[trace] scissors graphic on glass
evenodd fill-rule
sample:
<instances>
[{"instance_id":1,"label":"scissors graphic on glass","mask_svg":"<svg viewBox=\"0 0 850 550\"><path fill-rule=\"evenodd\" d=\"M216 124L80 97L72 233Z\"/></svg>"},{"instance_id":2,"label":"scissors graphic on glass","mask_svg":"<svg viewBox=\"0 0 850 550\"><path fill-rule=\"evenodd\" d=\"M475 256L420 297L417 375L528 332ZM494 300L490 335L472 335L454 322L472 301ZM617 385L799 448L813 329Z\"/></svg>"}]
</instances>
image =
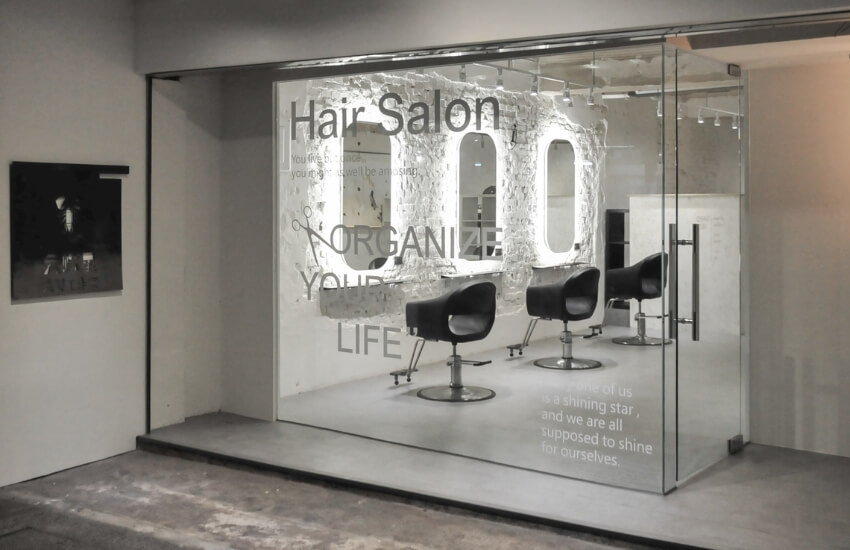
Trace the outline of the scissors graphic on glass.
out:
<instances>
[{"instance_id":1,"label":"scissors graphic on glass","mask_svg":"<svg viewBox=\"0 0 850 550\"><path fill-rule=\"evenodd\" d=\"M309 221L313 213L311 208L309 205L305 205L302 210L304 217L304 223L303 223L297 219L292 219L292 226L293 230L298 231L302 229L308 233L308 238L316 264L319 264L316 252L313 237L317 236L321 239L317 232L312 229Z\"/></svg>"}]
</instances>

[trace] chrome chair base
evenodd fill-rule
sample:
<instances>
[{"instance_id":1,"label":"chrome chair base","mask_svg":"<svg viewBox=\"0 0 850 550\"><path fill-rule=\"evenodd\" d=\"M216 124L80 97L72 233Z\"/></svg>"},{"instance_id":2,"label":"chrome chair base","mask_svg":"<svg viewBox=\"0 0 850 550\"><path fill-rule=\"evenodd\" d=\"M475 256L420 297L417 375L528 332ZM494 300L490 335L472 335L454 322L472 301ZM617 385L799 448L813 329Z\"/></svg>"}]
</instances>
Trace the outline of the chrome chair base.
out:
<instances>
[{"instance_id":1,"label":"chrome chair base","mask_svg":"<svg viewBox=\"0 0 850 550\"><path fill-rule=\"evenodd\" d=\"M583 370L597 368L601 367L601 362L589 359L553 357L535 360L534 364L539 367L560 370Z\"/></svg>"},{"instance_id":2,"label":"chrome chair base","mask_svg":"<svg viewBox=\"0 0 850 550\"><path fill-rule=\"evenodd\" d=\"M613 338L612 342L619 345L636 346L658 346L664 344L670 344L672 340L646 336L646 320L648 317L664 319L664 315L654 316L647 316L642 311L642 302L638 300L638 311L635 316L635 320L637 324L637 334L629 337L621 337Z\"/></svg>"},{"instance_id":3,"label":"chrome chair base","mask_svg":"<svg viewBox=\"0 0 850 550\"><path fill-rule=\"evenodd\" d=\"M535 360L534 365L544 368L559 370L584 370L598 368L602 366L601 362L594 360L576 358L572 357L572 334L568 329L568 324L565 320L564 325L564 331L561 333L560 340L562 344L562 357L552 357Z\"/></svg>"},{"instance_id":4,"label":"chrome chair base","mask_svg":"<svg viewBox=\"0 0 850 550\"><path fill-rule=\"evenodd\" d=\"M495 395L495 391L486 388L474 386L450 387L452 386L431 386L417 391L417 396L426 400L446 402L468 402L481 401L493 398Z\"/></svg>"},{"instance_id":5,"label":"chrome chair base","mask_svg":"<svg viewBox=\"0 0 850 550\"><path fill-rule=\"evenodd\" d=\"M636 335L629 337L621 337L613 338L612 341L617 344L632 346L658 346L664 344L670 344L672 340L640 335Z\"/></svg>"}]
</instances>

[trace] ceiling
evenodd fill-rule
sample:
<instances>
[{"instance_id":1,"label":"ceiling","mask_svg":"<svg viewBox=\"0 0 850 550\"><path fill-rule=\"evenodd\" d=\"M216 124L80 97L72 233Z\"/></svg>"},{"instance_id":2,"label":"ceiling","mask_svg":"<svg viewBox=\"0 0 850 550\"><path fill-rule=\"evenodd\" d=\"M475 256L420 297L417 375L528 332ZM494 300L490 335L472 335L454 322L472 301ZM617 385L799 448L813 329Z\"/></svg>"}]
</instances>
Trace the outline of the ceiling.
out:
<instances>
[{"instance_id":1,"label":"ceiling","mask_svg":"<svg viewBox=\"0 0 850 550\"><path fill-rule=\"evenodd\" d=\"M744 70L830 63L850 63L850 16L845 18L768 22L740 28L671 36L668 42L690 52L676 57L676 77L680 91L690 89L701 94L713 89L719 94L734 95L738 80L729 74L729 64L739 65ZM647 45L571 52L530 57L478 62L438 67L436 71L453 80L460 79L492 86L503 81L506 90L526 91L535 86L543 93L560 94L567 86L575 91L601 90L609 94L617 92L646 93L659 88L661 82L670 78L671 58L659 43ZM540 75L539 83L534 75Z\"/></svg>"},{"instance_id":2,"label":"ceiling","mask_svg":"<svg viewBox=\"0 0 850 550\"><path fill-rule=\"evenodd\" d=\"M846 18L782 22L719 32L695 34L681 38L687 42L687 46L702 55L737 64L746 69L752 69L810 64L850 62L850 19Z\"/></svg>"},{"instance_id":3,"label":"ceiling","mask_svg":"<svg viewBox=\"0 0 850 550\"><path fill-rule=\"evenodd\" d=\"M850 64L850 36L833 37L730 46L695 50L698 54L715 59L737 64L746 69L754 69L800 65L846 62Z\"/></svg>"}]
</instances>

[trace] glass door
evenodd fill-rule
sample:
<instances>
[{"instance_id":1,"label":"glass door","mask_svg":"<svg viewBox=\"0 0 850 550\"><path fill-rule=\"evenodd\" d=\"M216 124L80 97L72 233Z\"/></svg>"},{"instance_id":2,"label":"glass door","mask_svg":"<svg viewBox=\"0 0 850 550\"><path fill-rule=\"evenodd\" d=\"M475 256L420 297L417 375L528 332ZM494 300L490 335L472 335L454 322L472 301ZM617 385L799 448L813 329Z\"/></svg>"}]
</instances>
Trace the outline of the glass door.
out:
<instances>
[{"instance_id":1,"label":"glass door","mask_svg":"<svg viewBox=\"0 0 850 550\"><path fill-rule=\"evenodd\" d=\"M741 81L737 67L699 57L689 52L676 51L675 191L667 220L670 288L668 325L676 356L676 462L678 483L742 447L742 420L741 395L742 382L741 265L741 217L743 198L741 159Z\"/></svg>"}]
</instances>

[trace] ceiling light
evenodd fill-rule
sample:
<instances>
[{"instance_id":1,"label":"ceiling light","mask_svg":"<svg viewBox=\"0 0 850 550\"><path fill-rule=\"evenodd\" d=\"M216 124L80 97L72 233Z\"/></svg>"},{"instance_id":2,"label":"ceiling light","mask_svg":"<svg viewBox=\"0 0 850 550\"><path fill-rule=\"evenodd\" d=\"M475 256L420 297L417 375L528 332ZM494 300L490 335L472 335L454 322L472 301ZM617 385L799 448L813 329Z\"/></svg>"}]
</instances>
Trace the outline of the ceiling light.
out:
<instances>
[{"instance_id":1,"label":"ceiling light","mask_svg":"<svg viewBox=\"0 0 850 550\"><path fill-rule=\"evenodd\" d=\"M698 116L697 121L699 124L703 124L704 122L703 114L701 108L698 112Z\"/></svg>"},{"instance_id":2,"label":"ceiling light","mask_svg":"<svg viewBox=\"0 0 850 550\"><path fill-rule=\"evenodd\" d=\"M739 119L737 115L734 115L732 121L732 126L731 126L733 130L737 130L739 126Z\"/></svg>"},{"instance_id":3,"label":"ceiling light","mask_svg":"<svg viewBox=\"0 0 850 550\"><path fill-rule=\"evenodd\" d=\"M719 115L719 113L716 113L715 116L714 125L715 127L719 127L721 125Z\"/></svg>"},{"instance_id":4,"label":"ceiling light","mask_svg":"<svg viewBox=\"0 0 850 550\"><path fill-rule=\"evenodd\" d=\"M504 90L504 85L502 77L502 70L500 67L498 70L498 76L496 82L496 89L499 90Z\"/></svg>"},{"instance_id":5,"label":"ceiling light","mask_svg":"<svg viewBox=\"0 0 850 550\"><path fill-rule=\"evenodd\" d=\"M657 103L657 113L656 113L659 118L663 116L662 104L662 100L660 97Z\"/></svg>"},{"instance_id":6,"label":"ceiling light","mask_svg":"<svg viewBox=\"0 0 850 550\"><path fill-rule=\"evenodd\" d=\"M587 105L591 106L595 105L595 101L593 95L595 84L595 71L596 67L595 60L595 51L592 54L592 61L591 65L592 79L590 90L587 100Z\"/></svg>"},{"instance_id":7,"label":"ceiling light","mask_svg":"<svg viewBox=\"0 0 850 550\"><path fill-rule=\"evenodd\" d=\"M562 101L568 106L572 106L573 104L569 87L567 83L565 83L564 88L562 94Z\"/></svg>"},{"instance_id":8,"label":"ceiling light","mask_svg":"<svg viewBox=\"0 0 850 550\"><path fill-rule=\"evenodd\" d=\"M677 120L681 120L685 117L684 111L683 104L679 103L677 110Z\"/></svg>"},{"instance_id":9,"label":"ceiling light","mask_svg":"<svg viewBox=\"0 0 850 550\"><path fill-rule=\"evenodd\" d=\"M537 96L539 92L539 80L537 75L533 75L531 85L531 91L530 89L531 96Z\"/></svg>"},{"instance_id":10,"label":"ceiling light","mask_svg":"<svg viewBox=\"0 0 850 550\"><path fill-rule=\"evenodd\" d=\"M460 72L459 74L461 82L466 82L467 78L466 70L466 66L467 65L463 64L460 67Z\"/></svg>"}]
</instances>

